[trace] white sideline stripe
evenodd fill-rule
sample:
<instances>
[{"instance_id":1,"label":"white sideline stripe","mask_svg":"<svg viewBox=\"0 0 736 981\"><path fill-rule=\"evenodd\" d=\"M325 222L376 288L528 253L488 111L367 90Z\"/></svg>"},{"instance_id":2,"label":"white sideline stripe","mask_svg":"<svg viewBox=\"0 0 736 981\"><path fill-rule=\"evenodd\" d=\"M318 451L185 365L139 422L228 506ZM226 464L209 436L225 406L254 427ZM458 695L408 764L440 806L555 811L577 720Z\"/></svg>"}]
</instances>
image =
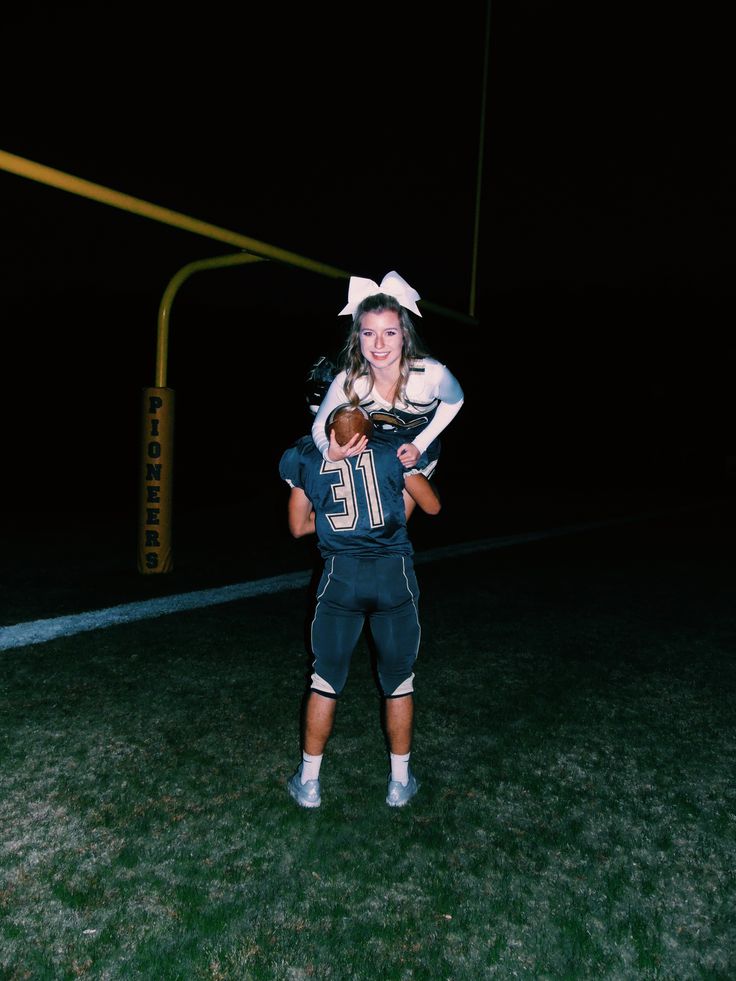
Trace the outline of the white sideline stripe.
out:
<instances>
[{"instance_id":1,"label":"white sideline stripe","mask_svg":"<svg viewBox=\"0 0 736 981\"><path fill-rule=\"evenodd\" d=\"M300 571L268 578L216 588L194 591L120 605L87 612L48 619L42 619L0 628L0 651L36 644L84 632L234 601L308 586L312 571ZM693 509L703 505L687 506L598 521L573 524L544 530L484 539L417 552L414 557L415 565L503 547L601 528L610 525L640 520Z\"/></svg>"},{"instance_id":2,"label":"white sideline stripe","mask_svg":"<svg viewBox=\"0 0 736 981\"><path fill-rule=\"evenodd\" d=\"M0 628L0 651L39 643L83 632L218 604L265 594L271 594L308 585L311 572L297 572L274 577L217 588L195 591L110 607L83 613L33 621Z\"/></svg>"}]
</instances>

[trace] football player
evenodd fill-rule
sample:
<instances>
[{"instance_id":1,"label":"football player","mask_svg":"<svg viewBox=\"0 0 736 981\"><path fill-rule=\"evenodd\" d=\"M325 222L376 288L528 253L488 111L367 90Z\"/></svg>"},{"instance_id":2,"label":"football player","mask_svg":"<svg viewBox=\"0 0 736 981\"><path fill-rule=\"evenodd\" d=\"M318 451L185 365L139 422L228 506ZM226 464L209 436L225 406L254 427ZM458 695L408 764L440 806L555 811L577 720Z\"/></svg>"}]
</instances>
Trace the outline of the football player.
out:
<instances>
[{"instance_id":1,"label":"football player","mask_svg":"<svg viewBox=\"0 0 736 981\"><path fill-rule=\"evenodd\" d=\"M324 460L311 437L306 435L282 455L278 472L289 486L288 523L294 538L316 532L323 565L311 627L313 669L306 704L301 763L287 783L288 792L300 807L315 808L321 805L320 771L324 749L332 731L338 699L347 679L351 656L367 621L369 625L376 650L378 674L384 701L387 739L390 753L390 770L386 802L391 807L405 806L417 792L419 785L409 766L414 714L414 663L418 655L421 630L418 615L419 592L413 565L413 549L407 530L402 494L416 492L417 503L430 514L439 513L440 503L423 474L407 475L397 453L397 434L377 431L366 446L365 437L355 433L344 446L360 445L364 448L334 461ZM335 448L337 439L333 431L329 444Z\"/></svg>"}]
</instances>

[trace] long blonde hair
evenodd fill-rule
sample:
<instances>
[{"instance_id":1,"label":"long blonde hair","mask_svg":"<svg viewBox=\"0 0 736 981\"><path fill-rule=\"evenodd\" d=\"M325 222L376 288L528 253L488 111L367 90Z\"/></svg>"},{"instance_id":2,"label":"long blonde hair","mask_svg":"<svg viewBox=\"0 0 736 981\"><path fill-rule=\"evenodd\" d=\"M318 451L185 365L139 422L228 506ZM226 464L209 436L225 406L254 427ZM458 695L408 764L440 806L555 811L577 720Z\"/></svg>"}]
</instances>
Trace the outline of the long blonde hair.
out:
<instances>
[{"instance_id":1,"label":"long blonde hair","mask_svg":"<svg viewBox=\"0 0 736 981\"><path fill-rule=\"evenodd\" d=\"M355 384L360 378L368 377L373 385L375 378L371 365L362 355L360 343L360 334L363 316L368 312L380 313L386 310L394 310L398 315L403 341L400 363L399 377L392 398L392 406L398 401L406 401L406 388L413 361L419 358L426 357L427 353L417 333L409 312L391 295L379 293L368 297L359 304L354 313L352 324L343 347L338 358L338 366L346 372L344 389L347 400L354 405L358 404L360 399L355 390Z\"/></svg>"}]
</instances>

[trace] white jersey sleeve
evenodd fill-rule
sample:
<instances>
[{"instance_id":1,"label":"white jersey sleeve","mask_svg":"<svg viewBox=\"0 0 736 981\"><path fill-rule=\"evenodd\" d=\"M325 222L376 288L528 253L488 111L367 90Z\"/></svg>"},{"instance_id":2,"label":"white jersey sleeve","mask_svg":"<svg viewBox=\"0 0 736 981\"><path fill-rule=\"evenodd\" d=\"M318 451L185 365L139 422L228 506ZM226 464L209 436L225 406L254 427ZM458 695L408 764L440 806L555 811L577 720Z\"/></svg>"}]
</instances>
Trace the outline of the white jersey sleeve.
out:
<instances>
[{"instance_id":1,"label":"white jersey sleeve","mask_svg":"<svg viewBox=\"0 0 736 981\"><path fill-rule=\"evenodd\" d=\"M312 438L320 454L324 459L328 461L329 439L325 430L325 423L330 413L339 405L347 401L344 389L344 385L347 373L343 370L337 374L331 383L322 401L313 421L312 428Z\"/></svg>"},{"instance_id":2,"label":"white jersey sleeve","mask_svg":"<svg viewBox=\"0 0 736 981\"><path fill-rule=\"evenodd\" d=\"M431 391L434 397L440 400L432 420L412 442L419 449L420 453L425 452L430 443L439 436L460 410L464 402L464 392L458 381L445 365L435 361L432 365L432 371L436 376L432 381ZM425 363L428 368L430 363L428 359Z\"/></svg>"}]
</instances>

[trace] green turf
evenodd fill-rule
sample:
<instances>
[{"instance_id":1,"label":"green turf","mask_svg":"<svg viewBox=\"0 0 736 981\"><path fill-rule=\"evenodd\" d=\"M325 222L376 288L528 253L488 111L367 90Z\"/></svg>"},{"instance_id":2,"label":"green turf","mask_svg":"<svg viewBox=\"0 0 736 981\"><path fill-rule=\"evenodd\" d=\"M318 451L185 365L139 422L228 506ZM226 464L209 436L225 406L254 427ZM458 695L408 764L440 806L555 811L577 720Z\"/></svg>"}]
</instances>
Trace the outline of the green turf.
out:
<instances>
[{"instance_id":1,"label":"green turf","mask_svg":"<svg viewBox=\"0 0 736 981\"><path fill-rule=\"evenodd\" d=\"M413 763L422 785L416 800L399 812L384 805L388 767L367 648L359 644L322 769L322 808L300 811L285 793L285 781L299 761L298 716L308 664L303 645L304 596L297 591L113 628L1 654L0 785L0 972L3 979L428 979L734 979L736 973L736 791L734 783L736 638L732 533L692 518L511 548L421 566L423 644L416 670L416 732Z\"/></svg>"}]
</instances>

